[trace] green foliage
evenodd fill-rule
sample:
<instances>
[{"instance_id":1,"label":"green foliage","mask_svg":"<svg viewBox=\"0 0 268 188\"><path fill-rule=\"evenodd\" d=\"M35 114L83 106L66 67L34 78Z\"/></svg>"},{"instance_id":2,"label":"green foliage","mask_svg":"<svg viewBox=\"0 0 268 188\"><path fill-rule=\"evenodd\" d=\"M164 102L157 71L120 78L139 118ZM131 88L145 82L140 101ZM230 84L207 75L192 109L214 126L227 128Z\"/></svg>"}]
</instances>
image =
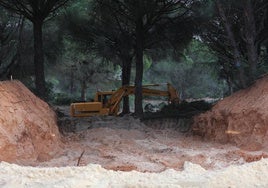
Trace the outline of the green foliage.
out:
<instances>
[{"instance_id":1,"label":"green foliage","mask_svg":"<svg viewBox=\"0 0 268 188\"><path fill-rule=\"evenodd\" d=\"M52 100L51 102L56 105L69 105L73 102L75 101L79 101L79 99L73 97L65 93L55 93L53 96Z\"/></svg>"},{"instance_id":2,"label":"green foliage","mask_svg":"<svg viewBox=\"0 0 268 188\"><path fill-rule=\"evenodd\" d=\"M191 98L216 97L221 97L225 91L225 87L222 81L218 80L217 67L216 65L217 57L212 54L206 45L197 40L193 40L189 45L187 49L184 50L183 55L183 59L182 57L179 63L170 58L153 64L150 69L146 72L145 77L148 82L154 83L158 83L169 82L176 87L182 99Z\"/></svg>"},{"instance_id":3,"label":"green foliage","mask_svg":"<svg viewBox=\"0 0 268 188\"><path fill-rule=\"evenodd\" d=\"M262 0L260 1L249 0L245 1L241 0L214 1L210 0L203 0L200 7L200 15L208 11L210 16L206 17L200 21L200 26L199 35L204 43L206 43L215 54L219 57L218 66L221 66L221 77L227 81L230 89L230 93L234 90L240 89L249 85L260 75L267 72L265 60L263 62L263 48L267 48L267 26L268 22L267 17L267 2Z\"/></svg>"},{"instance_id":4,"label":"green foliage","mask_svg":"<svg viewBox=\"0 0 268 188\"><path fill-rule=\"evenodd\" d=\"M182 14L186 9L182 8L163 15L157 15L158 7L157 3L163 1L101 0L76 0L68 7L57 13L57 17L44 24L43 39L44 44L46 77L46 87L49 92L50 100L57 104L65 104L77 99L81 92L81 82L85 81L87 85L86 94L92 98L97 89L108 90L115 89L120 86L121 72L120 67L123 63L135 60L135 20L138 16L143 15L144 29L144 46L143 67L144 75L143 80L144 84L169 82L176 87L182 98L222 97L226 90L226 83L219 79L220 75L225 78L222 71L224 69L234 77L238 75L233 63L232 50L224 32L224 26L218 14L213 0L192 1L191 9L187 9L187 14ZM0 72L2 79L9 76L6 70L10 70L14 78L18 78L31 87L34 83L34 66L32 54L34 48L33 41L32 26L30 22L24 19L20 36L19 31L20 20L0 7ZM244 19L241 9L244 5L242 1L227 0L223 5L242 54L243 66L247 76L250 71L250 67L247 63L248 56L246 50ZM265 1L255 1L254 6L256 22L259 31L255 41L258 47L258 56L257 76L268 72L267 38L267 20L265 16L267 12L267 7L261 6ZM196 23L203 26L196 30ZM132 74L131 81L135 80L135 74ZM16 66L8 67L13 61ZM106 3L96 7L96 3ZM133 68L131 72L135 73Z\"/></svg>"},{"instance_id":5,"label":"green foliage","mask_svg":"<svg viewBox=\"0 0 268 188\"><path fill-rule=\"evenodd\" d=\"M46 81L45 83L45 87L47 94L46 98L44 98L45 100L50 102L53 101L54 97L54 89L53 91L54 86L52 82ZM36 95L38 94L38 92L34 84L34 80L30 79L24 79L23 82L28 88L32 92Z\"/></svg>"},{"instance_id":6,"label":"green foliage","mask_svg":"<svg viewBox=\"0 0 268 188\"><path fill-rule=\"evenodd\" d=\"M1 11L0 18L0 79L9 79L9 75L14 66L15 62L14 62L16 57L17 51L17 46L18 42L16 39L17 31L16 33L17 26L19 19L17 19L11 16L11 14L1 7L0 8L0 13Z\"/></svg>"},{"instance_id":7,"label":"green foliage","mask_svg":"<svg viewBox=\"0 0 268 188\"><path fill-rule=\"evenodd\" d=\"M202 0L194 4L193 8L194 12L195 19L199 21L201 23L210 19L214 16L215 12L215 1L213 0Z\"/></svg>"},{"instance_id":8,"label":"green foliage","mask_svg":"<svg viewBox=\"0 0 268 188\"><path fill-rule=\"evenodd\" d=\"M80 18L87 19L88 17L89 6L92 2L92 0L80 0L78 1L72 2L72 4L68 7L67 7L66 11L70 13L75 16L79 17Z\"/></svg>"},{"instance_id":9,"label":"green foliage","mask_svg":"<svg viewBox=\"0 0 268 188\"><path fill-rule=\"evenodd\" d=\"M68 0L52 0L48 1L38 0L32 1L28 0L17 2L18 1L0 0L0 6L4 7L7 10L21 17L25 18L31 22L33 27L32 28L34 35L33 34L34 44L33 57L34 61L35 75L35 85L38 96L44 99L48 97L45 80L44 59L43 36L43 26L45 21L47 21L56 15L56 11L67 3ZM21 38L21 33L20 36Z\"/></svg>"},{"instance_id":10,"label":"green foliage","mask_svg":"<svg viewBox=\"0 0 268 188\"><path fill-rule=\"evenodd\" d=\"M143 69L144 67L144 71L145 73L148 69L149 71L149 69L152 65L153 61L152 63L152 58L145 54L143 58L143 62L144 66Z\"/></svg>"}]
</instances>

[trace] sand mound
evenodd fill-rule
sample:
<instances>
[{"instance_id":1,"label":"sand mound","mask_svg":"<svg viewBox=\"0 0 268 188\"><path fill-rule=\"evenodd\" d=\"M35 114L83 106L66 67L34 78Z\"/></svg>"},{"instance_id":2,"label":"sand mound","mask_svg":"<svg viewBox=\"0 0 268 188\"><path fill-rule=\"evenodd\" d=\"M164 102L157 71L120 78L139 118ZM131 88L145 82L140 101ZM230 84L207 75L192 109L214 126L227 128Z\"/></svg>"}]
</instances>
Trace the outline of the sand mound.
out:
<instances>
[{"instance_id":1,"label":"sand mound","mask_svg":"<svg viewBox=\"0 0 268 188\"><path fill-rule=\"evenodd\" d=\"M0 154L0 161L16 162L19 163L24 161L35 160L43 161L51 158L58 150L61 144L60 137L56 122L56 115L47 104L38 98L32 93L19 81L4 81L0 83Z\"/></svg>"},{"instance_id":2,"label":"sand mound","mask_svg":"<svg viewBox=\"0 0 268 188\"><path fill-rule=\"evenodd\" d=\"M188 162L184 162L183 171L176 171L172 169L168 169L160 173L143 173L134 171L126 172L107 170L103 169L100 165L92 164L82 167L47 168L22 167L17 165L0 162L0 187L29 187L40 188L63 187L105 187L114 187L149 188L153 187L184 188L224 188L231 187L236 188L240 187L247 188L263 188L268 186L268 173L267 169L268 165L268 159L263 159L259 161L239 166L235 165L227 167L226 169L212 171L210 170L206 170L199 165Z\"/></svg>"},{"instance_id":3,"label":"sand mound","mask_svg":"<svg viewBox=\"0 0 268 188\"><path fill-rule=\"evenodd\" d=\"M201 134L205 138L222 142L230 142L236 144L244 149L252 150L256 150L260 149L265 146L267 140L268 118L268 76L264 76L264 77L258 80L250 87L246 89L239 91L217 103L212 110L208 112L195 117L194 122L193 129L195 133Z\"/></svg>"}]
</instances>

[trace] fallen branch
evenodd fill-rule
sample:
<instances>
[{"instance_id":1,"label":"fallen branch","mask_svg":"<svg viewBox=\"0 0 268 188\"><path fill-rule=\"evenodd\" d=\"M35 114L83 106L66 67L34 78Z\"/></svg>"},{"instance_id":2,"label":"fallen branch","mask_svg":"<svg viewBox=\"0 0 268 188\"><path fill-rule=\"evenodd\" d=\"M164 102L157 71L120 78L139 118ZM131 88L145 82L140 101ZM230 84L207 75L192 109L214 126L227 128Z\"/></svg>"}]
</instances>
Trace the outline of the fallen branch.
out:
<instances>
[{"instance_id":1,"label":"fallen branch","mask_svg":"<svg viewBox=\"0 0 268 188\"><path fill-rule=\"evenodd\" d=\"M83 156L85 152L85 150L83 150L83 151L79 157L78 159L77 166L80 166L80 163L81 159Z\"/></svg>"}]
</instances>

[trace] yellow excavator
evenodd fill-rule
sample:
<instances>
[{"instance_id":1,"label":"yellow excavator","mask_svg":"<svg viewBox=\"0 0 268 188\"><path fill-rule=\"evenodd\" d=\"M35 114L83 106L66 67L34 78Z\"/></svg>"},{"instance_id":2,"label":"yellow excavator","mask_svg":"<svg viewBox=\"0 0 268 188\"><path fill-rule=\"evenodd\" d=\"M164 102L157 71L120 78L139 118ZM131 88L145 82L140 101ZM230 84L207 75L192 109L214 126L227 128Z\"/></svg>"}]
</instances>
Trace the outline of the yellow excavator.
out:
<instances>
[{"instance_id":1,"label":"yellow excavator","mask_svg":"<svg viewBox=\"0 0 268 188\"><path fill-rule=\"evenodd\" d=\"M122 86L122 87L115 91L106 91L102 92L100 91L96 92L95 97L93 102L84 102L72 103L70 106L70 115L73 117L84 117L100 115L118 115L119 111L120 103L124 96L133 95L135 92L135 86ZM170 103L174 103L178 104L180 102L178 93L177 91L171 84L167 83L167 89L166 91L154 89L150 89L149 87L156 86L160 86L160 84L156 84L146 85L142 86L142 94L145 96L163 96L168 98L168 102Z\"/></svg>"}]
</instances>

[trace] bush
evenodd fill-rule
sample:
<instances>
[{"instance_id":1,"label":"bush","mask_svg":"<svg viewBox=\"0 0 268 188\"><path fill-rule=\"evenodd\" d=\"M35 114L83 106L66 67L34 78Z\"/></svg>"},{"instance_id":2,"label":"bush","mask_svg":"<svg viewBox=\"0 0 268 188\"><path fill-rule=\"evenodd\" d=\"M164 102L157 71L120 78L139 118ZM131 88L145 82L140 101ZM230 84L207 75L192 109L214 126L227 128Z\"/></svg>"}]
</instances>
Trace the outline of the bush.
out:
<instances>
[{"instance_id":1,"label":"bush","mask_svg":"<svg viewBox=\"0 0 268 188\"><path fill-rule=\"evenodd\" d=\"M180 116L192 116L200 113L203 112L210 110L212 106L213 105L209 103L202 100L198 101L189 102L183 101L179 104L178 105L172 104L164 106L161 110L161 113L166 114L172 114Z\"/></svg>"},{"instance_id":2,"label":"bush","mask_svg":"<svg viewBox=\"0 0 268 188\"><path fill-rule=\"evenodd\" d=\"M55 93L53 98L52 103L58 105L70 105L73 101L77 101L77 99L70 97L66 94L64 93Z\"/></svg>"}]
</instances>

